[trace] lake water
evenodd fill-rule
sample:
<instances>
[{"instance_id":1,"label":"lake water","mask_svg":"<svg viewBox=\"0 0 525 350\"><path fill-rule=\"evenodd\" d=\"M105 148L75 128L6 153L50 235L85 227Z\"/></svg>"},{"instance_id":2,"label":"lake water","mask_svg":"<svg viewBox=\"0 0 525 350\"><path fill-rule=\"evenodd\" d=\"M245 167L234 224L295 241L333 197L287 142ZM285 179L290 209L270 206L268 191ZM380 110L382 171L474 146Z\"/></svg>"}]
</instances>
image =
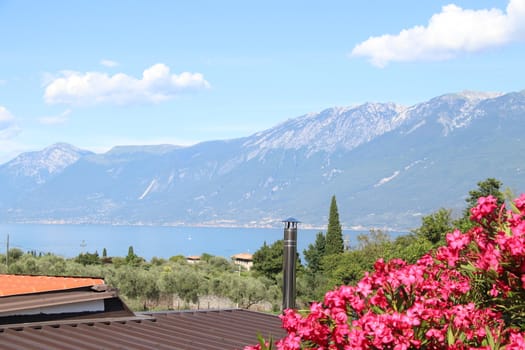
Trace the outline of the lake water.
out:
<instances>
[{"instance_id":1,"label":"lake water","mask_svg":"<svg viewBox=\"0 0 525 350\"><path fill-rule=\"evenodd\" d=\"M9 234L9 248L18 248L24 251L49 252L68 258L74 257L83 252L97 252L101 255L105 247L109 256L127 256L129 246L133 246L135 254L143 257L148 260L154 257L168 258L175 255L199 255L205 253L228 258L234 254L246 252L253 253L261 247L265 241L269 244L283 238L283 228L268 229L256 228L224 228L190 227L142 226L79 225L8 224L0 224L0 253L5 253L6 243ZM299 225L297 249L300 254L315 240L318 229L301 229ZM366 232L344 231L343 235L349 237L351 245L355 243L356 236Z\"/></svg>"},{"instance_id":2,"label":"lake water","mask_svg":"<svg viewBox=\"0 0 525 350\"><path fill-rule=\"evenodd\" d=\"M265 241L269 244L283 238L283 229L233 228L187 227L141 226L81 225L4 224L0 224L0 252L4 253L8 233L10 248L19 248L24 251L49 252L66 257L74 257L83 252L96 252L102 255L102 251L105 247L109 256L127 256L128 246L133 246L134 252L148 260L155 256L164 258L168 258L175 255L199 255L203 253L226 257L245 252L252 253L261 247ZM298 228L298 251L302 252L309 244L315 241L315 236L318 230L302 230Z\"/></svg>"}]
</instances>

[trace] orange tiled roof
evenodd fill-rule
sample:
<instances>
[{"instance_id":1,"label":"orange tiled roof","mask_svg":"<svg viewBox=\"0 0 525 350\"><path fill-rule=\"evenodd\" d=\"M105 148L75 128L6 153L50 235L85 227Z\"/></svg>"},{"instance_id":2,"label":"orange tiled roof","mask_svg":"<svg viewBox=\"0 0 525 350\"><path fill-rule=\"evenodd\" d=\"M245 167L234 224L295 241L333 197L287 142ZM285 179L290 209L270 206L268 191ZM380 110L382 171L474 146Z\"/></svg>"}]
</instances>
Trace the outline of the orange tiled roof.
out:
<instances>
[{"instance_id":1,"label":"orange tiled roof","mask_svg":"<svg viewBox=\"0 0 525 350\"><path fill-rule=\"evenodd\" d=\"M240 254L233 255L232 258L234 259L249 260L253 260L253 255L249 253L238 253Z\"/></svg>"},{"instance_id":2,"label":"orange tiled roof","mask_svg":"<svg viewBox=\"0 0 525 350\"><path fill-rule=\"evenodd\" d=\"M104 280L99 278L71 277L38 276L24 275L16 275L0 274L0 296L7 296L42 292L62 290L104 284Z\"/></svg>"}]
</instances>

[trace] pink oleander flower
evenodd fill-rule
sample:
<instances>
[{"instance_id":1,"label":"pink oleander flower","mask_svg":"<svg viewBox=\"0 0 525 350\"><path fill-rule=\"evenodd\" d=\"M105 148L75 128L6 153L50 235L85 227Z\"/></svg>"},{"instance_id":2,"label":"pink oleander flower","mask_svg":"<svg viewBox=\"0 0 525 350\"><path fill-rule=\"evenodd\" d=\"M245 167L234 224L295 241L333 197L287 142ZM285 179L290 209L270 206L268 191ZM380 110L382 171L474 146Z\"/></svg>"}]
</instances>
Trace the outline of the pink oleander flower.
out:
<instances>
[{"instance_id":1,"label":"pink oleander flower","mask_svg":"<svg viewBox=\"0 0 525 350\"><path fill-rule=\"evenodd\" d=\"M517 234L513 233L512 235L509 235L505 232L501 231L496 234L495 240L501 250L513 256L523 256L525 253L525 249L524 238L521 234L521 231Z\"/></svg>"},{"instance_id":2,"label":"pink oleander flower","mask_svg":"<svg viewBox=\"0 0 525 350\"><path fill-rule=\"evenodd\" d=\"M284 338L278 341L276 345L277 345L278 349L287 350L300 350L301 348L301 338L298 336L291 333Z\"/></svg>"},{"instance_id":3,"label":"pink oleander flower","mask_svg":"<svg viewBox=\"0 0 525 350\"><path fill-rule=\"evenodd\" d=\"M515 331L511 331L509 337L509 343L505 348L505 350L521 350L525 349L525 340L524 335L523 333L519 333Z\"/></svg>"},{"instance_id":4,"label":"pink oleander flower","mask_svg":"<svg viewBox=\"0 0 525 350\"><path fill-rule=\"evenodd\" d=\"M458 250L462 249L467 245L470 243L471 239L468 235L464 234L460 231L457 229L452 232L453 233L448 233L446 236L446 240L449 247L453 249L458 249Z\"/></svg>"},{"instance_id":5,"label":"pink oleander flower","mask_svg":"<svg viewBox=\"0 0 525 350\"><path fill-rule=\"evenodd\" d=\"M497 209L497 200L494 196L490 195L486 197L481 197L478 199L478 203L476 207L471 208L471 218L473 221L480 222L482 218L486 217L490 214L494 212L495 209Z\"/></svg>"},{"instance_id":6,"label":"pink oleander flower","mask_svg":"<svg viewBox=\"0 0 525 350\"><path fill-rule=\"evenodd\" d=\"M481 252L478 259L475 264L478 268L485 271L492 270L497 272L501 272L500 266L501 254L500 250L492 243L489 243Z\"/></svg>"},{"instance_id":7,"label":"pink oleander flower","mask_svg":"<svg viewBox=\"0 0 525 350\"><path fill-rule=\"evenodd\" d=\"M357 286L356 291L360 293L362 296L366 298L372 291L372 280L369 276L369 272L365 272L365 274L363 278L357 284Z\"/></svg>"},{"instance_id":8,"label":"pink oleander flower","mask_svg":"<svg viewBox=\"0 0 525 350\"><path fill-rule=\"evenodd\" d=\"M459 253L459 249L457 249L447 246L443 246L438 248L436 256L437 259L444 262L447 262L448 266L451 267L455 266L457 262L458 262L460 258Z\"/></svg>"},{"instance_id":9,"label":"pink oleander flower","mask_svg":"<svg viewBox=\"0 0 525 350\"><path fill-rule=\"evenodd\" d=\"M261 345L259 344L251 346L246 346L245 345L244 350L261 350Z\"/></svg>"},{"instance_id":10,"label":"pink oleander flower","mask_svg":"<svg viewBox=\"0 0 525 350\"><path fill-rule=\"evenodd\" d=\"M521 213L523 215L525 215L525 192L518 197L518 198L514 200L514 203L516 207Z\"/></svg>"},{"instance_id":11,"label":"pink oleander flower","mask_svg":"<svg viewBox=\"0 0 525 350\"><path fill-rule=\"evenodd\" d=\"M346 324L348 319L348 317L346 308L333 308L331 309L330 310L330 316L332 317L336 324Z\"/></svg>"},{"instance_id":12,"label":"pink oleander flower","mask_svg":"<svg viewBox=\"0 0 525 350\"><path fill-rule=\"evenodd\" d=\"M490 295L494 297L497 297L500 293L496 286L496 284L493 284L491 290L489 292Z\"/></svg>"},{"instance_id":13,"label":"pink oleander flower","mask_svg":"<svg viewBox=\"0 0 525 350\"><path fill-rule=\"evenodd\" d=\"M445 339L446 331L447 330L443 329L430 328L425 334L425 336L429 339L433 339L437 340L438 343L444 343Z\"/></svg>"},{"instance_id":14,"label":"pink oleander flower","mask_svg":"<svg viewBox=\"0 0 525 350\"><path fill-rule=\"evenodd\" d=\"M285 311L284 309L284 314L279 316L282 320L283 328L287 330L288 331L295 331L297 330L302 319L301 316L292 309L286 309Z\"/></svg>"}]
</instances>

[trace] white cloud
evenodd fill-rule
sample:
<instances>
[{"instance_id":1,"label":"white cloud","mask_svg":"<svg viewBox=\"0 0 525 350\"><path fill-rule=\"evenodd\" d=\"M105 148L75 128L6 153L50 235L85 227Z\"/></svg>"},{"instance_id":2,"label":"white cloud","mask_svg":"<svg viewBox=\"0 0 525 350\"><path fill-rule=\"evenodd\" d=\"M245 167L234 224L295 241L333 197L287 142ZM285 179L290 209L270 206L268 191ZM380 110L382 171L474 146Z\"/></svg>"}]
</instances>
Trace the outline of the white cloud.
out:
<instances>
[{"instance_id":1,"label":"white cloud","mask_svg":"<svg viewBox=\"0 0 525 350\"><path fill-rule=\"evenodd\" d=\"M106 59L102 59L100 62L100 64L106 67L116 67L120 64L118 62L111 60Z\"/></svg>"},{"instance_id":2,"label":"white cloud","mask_svg":"<svg viewBox=\"0 0 525 350\"><path fill-rule=\"evenodd\" d=\"M0 140L4 139L10 139L16 135L20 132L20 128L16 125L14 116L4 107L0 105Z\"/></svg>"},{"instance_id":3,"label":"white cloud","mask_svg":"<svg viewBox=\"0 0 525 350\"><path fill-rule=\"evenodd\" d=\"M12 115L5 107L1 106L0 107L0 123L8 122L14 120L14 118Z\"/></svg>"},{"instance_id":4,"label":"white cloud","mask_svg":"<svg viewBox=\"0 0 525 350\"><path fill-rule=\"evenodd\" d=\"M66 123L69 119L69 115L73 112L69 109L68 109L58 115L52 116L47 116L39 118L39 122L42 124L49 125L61 124Z\"/></svg>"},{"instance_id":5,"label":"white cloud","mask_svg":"<svg viewBox=\"0 0 525 350\"><path fill-rule=\"evenodd\" d=\"M158 63L144 70L141 78L137 78L121 73L110 75L99 72L88 72L84 73L72 71L64 71L46 84L44 98L48 104L90 105L107 103L121 105L135 103L156 103L171 99L183 93L207 88L211 85L205 80L202 74L185 72L178 74L171 74L169 67L164 64Z\"/></svg>"},{"instance_id":6,"label":"white cloud","mask_svg":"<svg viewBox=\"0 0 525 350\"><path fill-rule=\"evenodd\" d=\"M444 60L452 58L462 52L474 52L503 45L515 41L522 40L525 33L525 0L510 0L505 12L498 9L492 9L474 10L464 9L452 4L444 6L441 12L432 16L426 26L416 26L412 28L403 30L397 35L388 34L371 38L355 46L350 55L369 57L371 63L376 66L383 67L392 61Z\"/></svg>"},{"instance_id":7,"label":"white cloud","mask_svg":"<svg viewBox=\"0 0 525 350\"><path fill-rule=\"evenodd\" d=\"M374 183L374 187L378 187L383 185L391 181L395 178L400 174L400 171L396 170L391 176L383 178L380 180L375 184Z\"/></svg>"}]
</instances>

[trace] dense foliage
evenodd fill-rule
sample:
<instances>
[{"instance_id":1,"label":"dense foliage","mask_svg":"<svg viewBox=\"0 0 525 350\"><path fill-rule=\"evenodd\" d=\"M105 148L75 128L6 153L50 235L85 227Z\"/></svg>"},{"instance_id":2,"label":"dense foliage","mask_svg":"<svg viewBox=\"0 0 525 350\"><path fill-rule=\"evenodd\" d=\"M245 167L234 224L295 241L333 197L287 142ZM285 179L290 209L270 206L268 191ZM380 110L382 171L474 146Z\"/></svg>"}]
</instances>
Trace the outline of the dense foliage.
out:
<instances>
[{"instance_id":1,"label":"dense foliage","mask_svg":"<svg viewBox=\"0 0 525 350\"><path fill-rule=\"evenodd\" d=\"M283 269L283 251L284 249L283 240L279 240L269 245L265 242L262 247L253 254L253 264L254 262L253 271L270 279L274 279Z\"/></svg>"},{"instance_id":2,"label":"dense foliage","mask_svg":"<svg viewBox=\"0 0 525 350\"><path fill-rule=\"evenodd\" d=\"M446 235L445 244L429 252L411 264L401 259L377 260L371 273L367 273L354 285L344 285L326 293L322 302L313 302L306 314L289 309L281 316L288 335L276 343L278 349L466 349L495 349L516 350L525 348L525 194L516 199L509 210L494 195L478 198L477 204L470 209L471 228L466 233L456 229ZM263 342L247 349L271 348L271 344Z\"/></svg>"}]
</instances>

